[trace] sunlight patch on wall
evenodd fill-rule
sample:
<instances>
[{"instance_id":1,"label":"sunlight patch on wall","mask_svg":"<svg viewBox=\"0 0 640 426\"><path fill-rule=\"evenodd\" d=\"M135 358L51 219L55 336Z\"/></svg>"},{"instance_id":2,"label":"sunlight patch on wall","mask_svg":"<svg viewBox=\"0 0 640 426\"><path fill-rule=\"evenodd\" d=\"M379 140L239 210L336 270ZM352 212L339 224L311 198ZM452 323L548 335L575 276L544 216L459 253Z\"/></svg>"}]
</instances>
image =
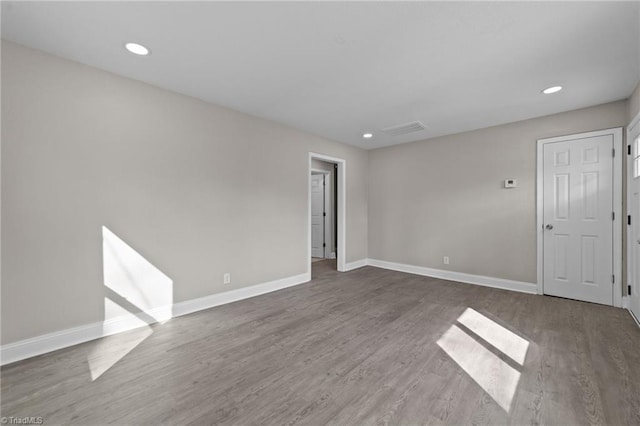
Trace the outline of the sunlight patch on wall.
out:
<instances>
[{"instance_id":1,"label":"sunlight patch on wall","mask_svg":"<svg viewBox=\"0 0 640 426\"><path fill-rule=\"evenodd\" d=\"M133 350L154 332L148 324L168 321L172 316L173 294L173 284L172 280L106 227L102 226L103 246L104 312L102 331L103 336L110 336L97 340L88 357L92 380L96 380Z\"/></svg>"},{"instance_id":2,"label":"sunlight patch on wall","mask_svg":"<svg viewBox=\"0 0 640 426\"><path fill-rule=\"evenodd\" d=\"M506 412L510 411L512 401L515 394L521 373L488 349L480 342L454 323L436 343ZM467 308L459 318L458 322L466 327L493 347L521 365L524 364L529 342L486 317L471 308Z\"/></svg>"},{"instance_id":3,"label":"sunlight patch on wall","mask_svg":"<svg viewBox=\"0 0 640 426\"><path fill-rule=\"evenodd\" d=\"M111 335L122 331L123 323L126 329L130 329L147 326L149 324L154 323L148 318L138 313L137 315L129 311L109 298L105 296L104 301L105 320L103 323L103 335Z\"/></svg>"},{"instance_id":4,"label":"sunlight patch on wall","mask_svg":"<svg viewBox=\"0 0 640 426\"><path fill-rule=\"evenodd\" d=\"M107 228L103 226L103 253L104 283L107 288L113 291L116 295L108 296L112 299L123 298L115 301L129 311L136 310L143 313L160 322L170 319L172 315L173 293L172 280ZM105 311L105 321L111 319Z\"/></svg>"}]
</instances>

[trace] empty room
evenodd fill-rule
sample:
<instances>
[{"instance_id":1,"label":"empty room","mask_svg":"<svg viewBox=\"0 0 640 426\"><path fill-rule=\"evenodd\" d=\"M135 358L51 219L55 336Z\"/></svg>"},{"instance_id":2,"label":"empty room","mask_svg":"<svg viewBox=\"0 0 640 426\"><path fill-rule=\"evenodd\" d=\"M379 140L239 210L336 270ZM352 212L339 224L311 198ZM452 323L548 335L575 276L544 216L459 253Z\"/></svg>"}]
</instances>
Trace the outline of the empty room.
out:
<instances>
[{"instance_id":1,"label":"empty room","mask_svg":"<svg viewBox=\"0 0 640 426\"><path fill-rule=\"evenodd\" d=\"M0 420L2 424L87 425L293 425L470 425L639 425L640 416L640 2L425 2L1 1Z\"/></svg>"}]
</instances>

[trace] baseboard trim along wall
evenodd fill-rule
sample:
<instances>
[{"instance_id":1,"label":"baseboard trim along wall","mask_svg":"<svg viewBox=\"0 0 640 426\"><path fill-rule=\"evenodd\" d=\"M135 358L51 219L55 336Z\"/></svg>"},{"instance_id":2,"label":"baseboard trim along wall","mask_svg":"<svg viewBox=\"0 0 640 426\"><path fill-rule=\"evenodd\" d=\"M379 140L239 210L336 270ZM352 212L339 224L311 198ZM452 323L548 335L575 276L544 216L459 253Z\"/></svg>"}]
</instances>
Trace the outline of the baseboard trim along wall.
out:
<instances>
[{"instance_id":1,"label":"baseboard trim along wall","mask_svg":"<svg viewBox=\"0 0 640 426\"><path fill-rule=\"evenodd\" d=\"M524 282L484 276L444 270L385 261L373 259L367 259L367 265L397 271L464 283L473 284L489 287L531 294L537 294L537 285L533 283Z\"/></svg>"},{"instance_id":2,"label":"baseboard trim along wall","mask_svg":"<svg viewBox=\"0 0 640 426\"><path fill-rule=\"evenodd\" d=\"M297 285L310 281L311 277L310 273L304 273L295 276L242 288L186 301L177 303L173 305L173 316L175 317L222 305L249 298Z\"/></svg>"},{"instance_id":3,"label":"baseboard trim along wall","mask_svg":"<svg viewBox=\"0 0 640 426\"><path fill-rule=\"evenodd\" d=\"M129 330L148 325L147 323L141 323L140 319L134 315L129 315L59 331L31 338L4 345L0 348L0 365L4 365L39 355ZM253 297L278 290L308 282L311 278L310 273L302 274L238 289L177 303L166 307L155 309L146 316L152 318L168 318L175 317Z\"/></svg>"},{"instance_id":4,"label":"baseboard trim along wall","mask_svg":"<svg viewBox=\"0 0 640 426\"><path fill-rule=\"evenodd\" d=\"M621 307L626 310L627 310L638 326L639 328L640 326L640 319L636 317L632 311L631 310L629 304L629 296L623 296L622 298L622 302Z\"/></svg>"},{"instance_id":5,"label":"baseboard trim along wall","mask_svg":"<svg viewBox=\"0 0 640 426\"><path fill-rule=\"evenodd\" d=\"M478 285L495 288L520 292L530 294L537 294L537 285L533 283L524 282L484 276L417 266L367 258L345 264L346 271L349 271L366 266L371 266L391 270L459 282Z\"/></svg>"},{"instance_id":6,"label":"baseboard trim along wall","mask_svg":"<svg viewBox=\"0 0 640 426\"><path fill-rule=\"evenodd\" d=\"M144 326L137 317L126 316L76 327L4 345L0 349L0 365L4 365L53 351ZM310 272L302 274L199 298L176 303L171 306L157 309L150 313L149 317L162 318L176 317L268 293L307 282L311 280ZM430 268L372 259L362 259L344 264L347 272L366 266L369 266L442 279L532 294L537 294L536 284Z\"/></svg>"},{"instance_id":7,"label":"baseboard trim along wall","mask_svg":"<svg viewBox=\"0 0 640 426\"><path fill-rule=\"evenodd\" d=\"M629 313L634 320L635 322L638 326L640 329L640 319L636 318L636 317L629 309L628 311Z\"/></svg>"},{"instance_id":8,"label":"baseboard trim along wall","mask_svg":"<svg viewBox=\"0 0 640 426\"><path fill-rule=\"evenodd\" d=\"M347 263L345 265L345 271L349 271L363 267L368 265L368 259L361 259L356 261Z\"/></svg>"}]
</instances>

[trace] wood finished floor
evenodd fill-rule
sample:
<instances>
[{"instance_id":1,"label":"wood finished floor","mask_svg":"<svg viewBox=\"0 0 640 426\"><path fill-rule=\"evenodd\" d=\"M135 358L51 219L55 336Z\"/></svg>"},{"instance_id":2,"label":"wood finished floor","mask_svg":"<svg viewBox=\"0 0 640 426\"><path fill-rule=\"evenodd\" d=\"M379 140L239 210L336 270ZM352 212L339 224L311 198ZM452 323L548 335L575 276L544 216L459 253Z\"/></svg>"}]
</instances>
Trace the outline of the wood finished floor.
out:
<instances>
[{"instance_id":1,"label":"wood finished floor","mask_svg":"<svg viewBox=\"0 0 640 426\"><path fill-rule=\"evenodd\" d=\"M347 273L336 273L331 261L315 263L310 283L174 319L168 322L92 342L2 367L2 416L42 416L46 424L173 424L309 425L423 424L589 424L640 425L640 330L625 310L557 298L528 295L366 267ZM469 307L529 342L523 366L506 356L491 343L457 321ZM466 337L456 342L459 359L472 358L472 365L462 363L469 373L436 343L454 326ZM111 357L121 355L139 340L139 344L93 381L91 377L105 369ZM479 383L498 391L509 404L506 410ZM505 370L518 380L512 393L502 382Z\"/></svg>"}]
</instances>

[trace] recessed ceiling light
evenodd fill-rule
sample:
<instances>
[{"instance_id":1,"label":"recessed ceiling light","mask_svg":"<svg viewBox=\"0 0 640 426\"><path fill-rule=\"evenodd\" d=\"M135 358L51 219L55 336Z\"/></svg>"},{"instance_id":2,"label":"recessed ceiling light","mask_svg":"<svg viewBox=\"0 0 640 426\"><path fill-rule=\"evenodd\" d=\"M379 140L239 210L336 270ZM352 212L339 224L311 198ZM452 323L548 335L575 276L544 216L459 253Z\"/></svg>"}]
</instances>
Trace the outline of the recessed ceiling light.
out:
<instances>
[{"instance_id":1,"label":"recessed ceiling light","mask_svg":"<svg viewBox=\"0 0 640 426\"><path fill-rule=\"evenodd\" d=\"M547 88L541 91L545 94L550 94L558 92L564 88L561 86L554 86L552 87Z\"/></svg>"},{"instance_id":2,"label":"recessed ceiling light","mask_svg":"<svg viewBox=\"0 0 640 426\"><path fill-rule=\"evenodd\" d=\"M125 44L125 48L130 52L134 54L144 56L149 54L150 52L148 48L142 45L137 43L130 42Z\"/></svg>"},{"instance_id":3,"label":"recessed ceiling light","mask_svg":"<svg viewBox=\"0 0 640 426\"><path fill-rule=\"evenodd\" d=\"M363 138L368 139L373 137L373 134L371 133L364 133L362 136Z\"/></svg>"}]
</instances>

